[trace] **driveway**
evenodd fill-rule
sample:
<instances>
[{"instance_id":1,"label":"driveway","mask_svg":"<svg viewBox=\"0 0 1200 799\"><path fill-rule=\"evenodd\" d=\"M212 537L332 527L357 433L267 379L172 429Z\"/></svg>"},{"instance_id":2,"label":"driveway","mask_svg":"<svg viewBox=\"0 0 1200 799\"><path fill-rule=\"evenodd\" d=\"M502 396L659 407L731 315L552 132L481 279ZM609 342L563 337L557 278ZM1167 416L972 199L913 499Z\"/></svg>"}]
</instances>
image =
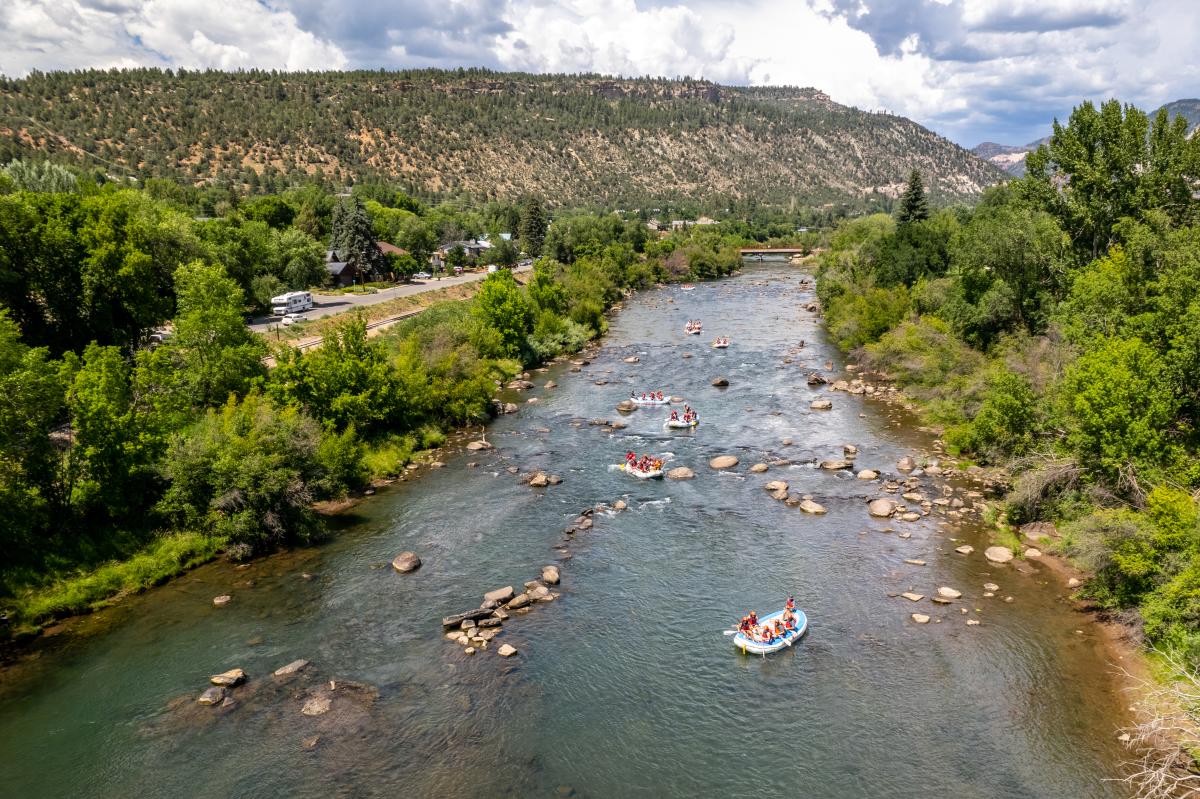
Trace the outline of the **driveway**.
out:
<instances>
[{"instance_id":1,"label":"driveway","mask_svg":"<svg viewBox=\"0 0 1200 799\"><path fill-rule=\"evenodd\" d=\"M414 282L380 290L373 294L313 295L314 308L299 315L307 319L316 319L345 312L355 308L372 305L400 297L404 297L481 280L488 275L484 272L470 272L462 275ZM272 316L254 318L248 326L255 333L265 333L280 324L280 317ZM514 268L513 272L523 272L530 271L532 267L527 264Z\"/></svg>"}]
</instances>

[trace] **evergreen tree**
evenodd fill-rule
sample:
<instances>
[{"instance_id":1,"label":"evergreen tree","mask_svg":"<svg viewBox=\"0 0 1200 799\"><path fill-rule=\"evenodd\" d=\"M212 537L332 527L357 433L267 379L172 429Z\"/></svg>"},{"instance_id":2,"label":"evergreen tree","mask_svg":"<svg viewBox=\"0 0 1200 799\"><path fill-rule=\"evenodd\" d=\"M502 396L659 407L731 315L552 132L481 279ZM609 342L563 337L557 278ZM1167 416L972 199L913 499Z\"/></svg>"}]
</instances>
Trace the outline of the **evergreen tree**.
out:
<instances>
[{"instance_id":1,"label":"evergreen tree","mask_svg":"<svg viewBox=\"0 0 1200 799\"><path fill-rule=\"evenodd\" d=\"M363 204L356 198L351 198L336 205L333 210L331 247L362 275L377 276L386 271L387 263L376 242L372 224Z\"/></svg>"},{"instance_id":2,"label":"evergreen tree","mask_svg":"<svg viewBox=\"0 0 1200 799\"><path fill-rule=\"evenodd\" d=\"M905 190L901 198L898 216L898 222L902 225L910 223L923 221L929 218L929 206L920 171L915 169L911 173Z\"/></svg>"},{"instance_id":3,"label":"evergreen tree","mask_svg":"<svg viewBox=\"0 0 1200 799\"><path fill-rule=\"evenodd\" d=\"M531 257L538 257L542 251L548 225L544 209L539 199L534 195L529 195L523 203L520 212L520 221L518 234L522 248Z\"/></svg>"}]
</instances>

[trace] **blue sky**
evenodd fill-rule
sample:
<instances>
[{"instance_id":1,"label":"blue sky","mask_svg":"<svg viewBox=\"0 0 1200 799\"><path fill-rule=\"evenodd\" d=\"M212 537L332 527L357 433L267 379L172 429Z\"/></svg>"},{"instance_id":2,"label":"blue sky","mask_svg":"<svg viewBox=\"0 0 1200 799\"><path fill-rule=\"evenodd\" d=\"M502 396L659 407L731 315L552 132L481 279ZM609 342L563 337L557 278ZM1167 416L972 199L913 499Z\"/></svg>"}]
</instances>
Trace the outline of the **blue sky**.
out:
<instances>
[{"instance_id":1,"label":"blue sky","mask_svg":"<svg viewBox=\"0 0 1200 799\"><path fill-rule=\"evenodd\" d=\"M1116 97L1149 110L1169 100L1200 96L1200 59L1194 53L1200 34L1200 4L1193 0L666 0L88 0L4 0L0 5L0 73L17 77L30 71L136 65L235 68L321 69L476 65L511 70L703 77L723 83L813 85L841 103L906 115L969 147L984 140L1021 144L1046 134L1052 117L1064 118L1081 100Z\"/></svg>"}]
</instances>

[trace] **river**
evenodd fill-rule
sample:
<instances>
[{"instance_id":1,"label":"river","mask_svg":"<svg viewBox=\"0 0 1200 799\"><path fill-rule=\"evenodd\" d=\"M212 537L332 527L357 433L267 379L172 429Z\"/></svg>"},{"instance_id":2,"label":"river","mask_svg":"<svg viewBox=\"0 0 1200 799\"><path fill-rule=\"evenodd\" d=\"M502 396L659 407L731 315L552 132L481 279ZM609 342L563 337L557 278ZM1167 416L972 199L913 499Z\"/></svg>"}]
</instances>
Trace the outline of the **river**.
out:
<instances>
[{"instance_id":1,"label":"river","mask_svg":"<svg viewBox=\"0 0 1200 799\"><path fill-rule=\"evenodd\" d=\"M987 533L977 524L946 525L939 513L913 523L872 521L865 505L883 486L815 468L813 460L841 456L843 443L858 445L857 467L894 473L897 459L931 443L895 410L872 399L807 387L805 374L840 358L802 305L813 296L795 267L750 263L740 276L719 282L643 292L626 303L592 362L573 374L566 363L536 375L538 402L497 420L487 432L496 450L445 455L446 467L382 490L347 516L329 543L237 566L216 562L111 609L66 624L0 675L0 792L11 797L761 797L887 797L935 795L985 799L1118 798L1122 698L1101 632L1068 603L1061 578L1033 561L1027 574L982 560ZM561 563L561 597L509 620L490 648L472 656L443 638L440 617L476 606L486 590L536 578L544 564ZM740 655L721 633L746 610L776 610L790 592L810 617L809 635L794 648L766 658ZM697 431L666 435L663 411L638 410L614 433L586 420L621 418L613 406L630 392L654 386L685 397L702 415ZM607 468L629 450L671 454L670 464L694 468L696 480L639 483ZM209 676L236 666L251 675L228 710L196 705ZM825 516L810 516L768 497L761 485L780 478L829 508ZM583 507L625 499L627 511L596 514L593 530L563 534ZM943 584L964 593L949 607L894 597L907 589L930 596ZM559 473L562 485L532 490L506 469ZM417 551L425 565L404 576L385 565L398 551ZM301 715L302 702L321 692L333 700L330 713ZM293 679L272 678L271 671L300 657L312 664ZM709 470L708 459L729 452L742 460L730 473ZM794 460L765 474L748 474L750 463ZM688 318L704 320L704 336L682 336ZM733 338L727 351L707 346L718 333ZM831 397L832 411L809 410L816 396ZM942 621L918 626L908 618L916 610ZM501 641L519 648L509 660L494 654ZM982 596L989 580L1001 585L996 597ZM953 552L963 542L976 546L970 557ZM724 390L709 385L718 374L731 381ZM224 608L211 603L220 593L234 597Z\"/></svg>"}]
</instances>

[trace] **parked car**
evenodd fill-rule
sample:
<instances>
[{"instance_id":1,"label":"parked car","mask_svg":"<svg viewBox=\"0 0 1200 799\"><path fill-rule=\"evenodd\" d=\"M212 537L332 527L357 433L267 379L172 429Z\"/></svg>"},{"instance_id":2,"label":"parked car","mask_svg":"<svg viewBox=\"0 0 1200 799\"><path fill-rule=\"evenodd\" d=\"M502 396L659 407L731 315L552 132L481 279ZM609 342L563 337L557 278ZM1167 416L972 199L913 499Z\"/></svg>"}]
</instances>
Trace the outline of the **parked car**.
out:
<instances>
[{"instance_id":1,"label":"parked car","mask_svg":"<svg viewBox=\"0 0 1200 799\"><path fill-rule=\"evenodd\" d=\"M455 266L454 269L454 274L456 275L462 275L464 270L462 266Z\"/></svg>"},{"instance_id":2,"label":"parked car","mask_svg":"<svg viewBox=\"0 0 1200 799\"><path fill-rule=\"evenodd\" d=\"M412 279L425 280L429 279L433 276L430 273L422 271L414 274Z\"/></svg>"},{"instance_id":3,"label":"parked car","mask_svg":"<svg viewBox=\"0 0 1200 799\"><path fill-rule=\"evenodd\" d=\"M304 321L305 319L304 315L291 313L292 314L285 314L282 318L282 326L289 326Z\"/></svg>"}]
</instances>

